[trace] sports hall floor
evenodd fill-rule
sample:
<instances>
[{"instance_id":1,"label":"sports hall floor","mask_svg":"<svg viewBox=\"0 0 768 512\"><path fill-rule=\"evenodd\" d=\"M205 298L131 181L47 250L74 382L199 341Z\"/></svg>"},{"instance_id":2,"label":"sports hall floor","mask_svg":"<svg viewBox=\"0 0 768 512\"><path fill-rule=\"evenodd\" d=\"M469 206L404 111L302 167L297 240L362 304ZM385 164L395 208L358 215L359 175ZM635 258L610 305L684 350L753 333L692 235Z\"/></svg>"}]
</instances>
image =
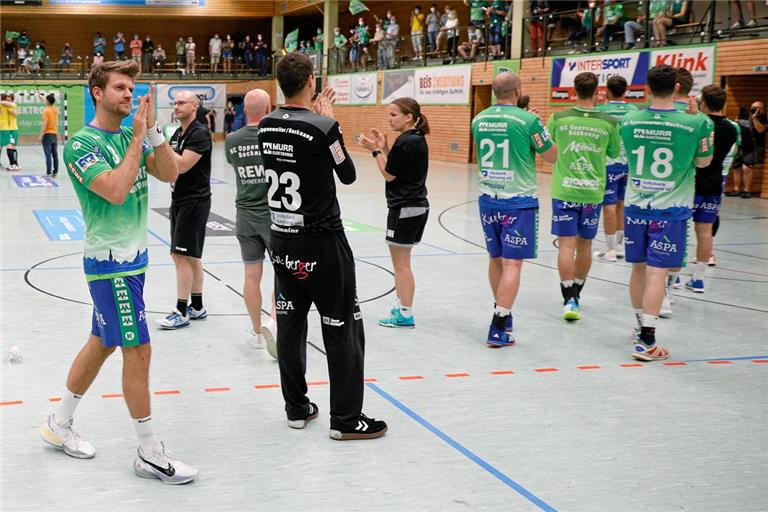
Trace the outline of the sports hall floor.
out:
<instances>
[{"instance_id":1,"label":"sports hall floor","mask_svg":"<svg viewBox=\"0 0 768 512\"><path fill-rule=\"evenodd\" d=\"M158 434L179 457L200 469L200 478L187 486L173 487L135 477L131 468L137 444L121 394L119 352L109 360L76 414L76 429L98 448L95 460L76 460L45 446L37 433L65 383L67 369L90 329L89 297L81 269L81 241L49 241L33 211L79 208L68 177L59 177L60 188L18 188L10 172L0 174L2 245L0 265L1 381L0 508L4 511L196 510L321 511L556 511L623 512L768 511L768 200L726 198L716 243L717 267L708 270L705 295L678 290L673 319L661 321L658 337L673 355L667 363L639 364L630 358L633 317L628 301L628 264L595 262L584 292L582 321L569 325L562 320L555 251L550 234L549 176L541 175L540 255L524 266L521 290L514 309L517 345L499 350L487 349L484 340L492 309L476 201L476 174L465 165L433 161L428 182L431 211L424 242L414 253L416 330L394 331L376 326L393 301L391 264L383 239L386 214L382 180L369 155L357 153L358 182L339 189L343 216L354 230L347 233L355 255L367 340L365 413L388 421L390 432L378 441L336 442L328 438L328 384L317 315L311 318L307 369L311 398L320 405L321 417L302 432L286 428L276 361L244 344L248 321L240 295L242 268L234 236L208 237L205 250L207 321L176 332L158 331L153 324L175 304L174 270L168 252L169 222L154 210L149 213L151 265L147 276L146 297L153 337L153 416ZM217 142L214 157L213 213L234 220L234 177ZM43 151L36 146L20 147L21 174L41 174ZM169 186L150 180L150 208L170 206ZM7 356L10 344L20 345L24 363L10 365ZM263 293L271 292L271 268L267 265Z\"/></svg>"}]
</instances>

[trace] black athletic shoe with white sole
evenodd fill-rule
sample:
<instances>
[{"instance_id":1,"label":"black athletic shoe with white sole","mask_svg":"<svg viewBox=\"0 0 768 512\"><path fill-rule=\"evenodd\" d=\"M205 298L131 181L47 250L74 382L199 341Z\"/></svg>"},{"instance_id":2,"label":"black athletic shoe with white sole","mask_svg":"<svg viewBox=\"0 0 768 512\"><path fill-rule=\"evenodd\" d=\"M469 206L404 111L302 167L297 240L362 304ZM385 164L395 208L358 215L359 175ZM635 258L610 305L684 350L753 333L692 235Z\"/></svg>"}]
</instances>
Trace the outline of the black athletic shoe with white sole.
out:
<instances>
[{"instance_id":1,"label":"black athletic shoe with white sole","mask_svg":"<svg viewBox=\"0 0 768 512\"><path fill-rule=\"evenodd\" d=\"M330 438L336 440L343 440L372 439L383 436L388 430L387 424L383 421L374 419L361 414L356 426L352 428L336 429L330 429L329 434Z\"/></svg>"},{"instance_id":2,"label":"black athletic shoe with white sole","mask_svg":"<svg viewBox=\"0 0 768 512\"><path fill-rule=\"evenodd\" d=\"M316 403L310 402L309 405L309 410L308 414L305 418L296 420L288 420L288 427L295 429L302 429L306 427L309 422L317 418L319 413L319 408Z\"/></svg>"}]
</instances>

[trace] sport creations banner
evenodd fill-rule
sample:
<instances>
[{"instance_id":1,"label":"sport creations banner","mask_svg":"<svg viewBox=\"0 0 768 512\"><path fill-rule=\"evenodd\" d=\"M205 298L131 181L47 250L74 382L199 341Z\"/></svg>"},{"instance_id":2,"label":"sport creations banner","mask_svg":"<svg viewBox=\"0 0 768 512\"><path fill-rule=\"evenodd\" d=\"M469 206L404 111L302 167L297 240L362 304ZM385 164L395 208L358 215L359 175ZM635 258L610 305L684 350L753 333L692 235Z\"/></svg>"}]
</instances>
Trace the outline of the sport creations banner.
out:
<instances>
[{"instance_id":1,"label":"sport creations banner","mask_svg":"<svg viewBox=\"0 0 768 512\"><path fill-rule=\"evenodd\" d=\"M404 97L411 97L423 105L468 105L469 101L471 85L471 64L459 65L385 71L382 88L382 104L388 104L396 99Z\"/></svg>"},{"instance_id":2,"label":"sport creations banner","mask_svg":"<svg viewBox=\"0 0 768 512\"><path fill-rule=\"evenodd\" d=\"M59 110L58 130L60 135L64 134L65 113L67 120L68 136L72 135L84 126L84 105L85 99L83 85L55 85L39 83L37 85L33 84L9 85L3 84L0 88L0 92L14 94L14 101L17 105L17 118L20 136L37 136L41 132L42 122L42 113L47 103L37 95L38 91L44 95L53 94L56 99L56 106ZM66 94L67 104L66 113L64 107L64 94ZM86 102L91 103L90 95Z\"/></svg>"},{"instance_id":3,"label":"sport creations banner","mask_svg":"<svg viewBox=\"0 0 768 512\"><path fill-rule=\"evenodd\" d=\"M329 75L326 80L327 86L332 88L336 91L335 103L338 105L371 105L376 104L377 96L377 73L360 73L344 75Z\"/></svg>"},{"instance_id":4,"label":"sport creations banner","mask_svg":"<svg viewBox=\"0 0 768 512\"><path fill-rule=\"evenodd\" d=\"M223 118L223 112L226 106L227 97L225 84L187 84L182 85L160 84L156 86L156 98L157 118L159 126L169 125L177 122L173 115L173 102L176 94L181 91L190 91L198 97L204 107L216 113L216 120L221 121ZM216 127L217 132L223 132L223 122L217 122Z\"/></svg>"},{"instance_id":5,"label":"sport creations banner","mask_svg":"<svg viewBox=\"0 0 768 512\"><path fill-rule=\"evenodd\" d=\"M704 86L713 83L715 64L715 45L704 45L701 46L680 47L611 53L592 54L583 56L552 59L550 104L570 104L576 101L573 85L574 78L580 73L589 71L595 73L599 80L599 95L604 97L606 83L611 76L619 75L625 78L629 85L626 97L629 102L646 102L647 71L652 67L665 64L675 67L682 67L687 69L693 74L694 84L691 94L696 96Z\"/></svg>"}]
</instances>

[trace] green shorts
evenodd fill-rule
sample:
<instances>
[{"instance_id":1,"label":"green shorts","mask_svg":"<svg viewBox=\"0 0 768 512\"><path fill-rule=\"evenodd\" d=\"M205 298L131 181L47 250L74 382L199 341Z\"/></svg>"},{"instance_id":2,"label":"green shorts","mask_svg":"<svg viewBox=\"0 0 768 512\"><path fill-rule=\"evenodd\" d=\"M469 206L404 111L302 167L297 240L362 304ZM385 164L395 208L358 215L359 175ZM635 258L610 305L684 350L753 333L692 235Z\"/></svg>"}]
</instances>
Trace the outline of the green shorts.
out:
<instances>
[{"instance_id":1,"label":"green shorts","mask_svg":"<svg viewBox=\"0 0 768 512\"><path fill-rule=\"evenodd\" d=\"M0 147L2 147L10 145L14 145L18 143L18 130L2 130L0 133Z\"/></svg>"}]
</instances>

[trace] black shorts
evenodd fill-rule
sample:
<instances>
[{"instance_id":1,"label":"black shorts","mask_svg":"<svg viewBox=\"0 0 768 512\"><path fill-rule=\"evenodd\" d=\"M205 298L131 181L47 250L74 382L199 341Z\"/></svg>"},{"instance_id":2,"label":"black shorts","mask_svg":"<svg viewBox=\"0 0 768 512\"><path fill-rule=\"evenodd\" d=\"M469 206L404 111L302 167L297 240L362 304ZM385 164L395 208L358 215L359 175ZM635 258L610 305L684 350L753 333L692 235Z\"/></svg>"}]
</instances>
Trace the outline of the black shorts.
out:
<instances>
[{"instance_id":1,"label":"black shorts","mask_svg":"<svg viewBox=\"0 0 768 512\"><path fill-rule=\"evenodd\" d=\"M197 201L189 201L178 204L172 202L170 211L171 233L171 252L185 256L198 258L202 257L207 221L211 206L211 198Z\"/></svg>"},{"instance_id":2,"label":"black shorts","mask_svg":"<svg viewBox=\"0 0 768 512\"><path fill-rule=\"evenodd\" d=\"M429 207L404 207L402 208L390 208L388 214L387 223L386 242L391 245L407 247L412 247L420 242L423 234L428 217Z\"/></svg>"},{"instance_id":3,"label":"black shorts","mask_svg":"<svg viewBox=\"0 0 768 512\"><path fill-rule=\"evenodd\" d=\"M741 153L737 154L734 158L732 167L739 168L744 165L750 168L754 167L756 163L756 156L754 152L747 153Z\"/></svg>"}]
</instances>

